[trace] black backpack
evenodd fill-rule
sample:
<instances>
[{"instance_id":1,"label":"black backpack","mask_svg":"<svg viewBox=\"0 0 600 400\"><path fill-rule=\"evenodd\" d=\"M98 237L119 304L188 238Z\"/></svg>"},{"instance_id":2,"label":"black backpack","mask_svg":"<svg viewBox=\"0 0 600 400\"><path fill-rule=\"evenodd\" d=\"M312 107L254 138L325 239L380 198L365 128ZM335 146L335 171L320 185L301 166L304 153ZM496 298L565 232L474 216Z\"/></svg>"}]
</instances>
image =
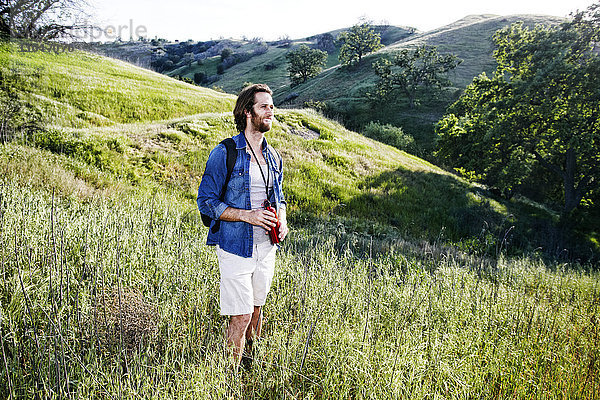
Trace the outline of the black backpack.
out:
<instances>
[{"instance_id":1,"label":"black backpack","mask_svg":"<svg viewBox=\"0 0 600 400\"><path fill-rule=\"evenodd\" d=\"M233 138L227 138L219 143L225 145L227 153L227 157L226 161L227 171L225 182L221 190L220 196L220 200L223 201L225 196L226 189L228 185L231 175L237 159L237 153L236 144ZM203 223L205 227L210 227L213 220L208 215L201 213L201 218ZM214 234L218 231L220 227L220 220L217 220L211 230Z\"/></svg>"},{"instance_id":2,"label":"black backpack","mask_svg":"<svg viewBox=\"0 0 600 400\"><path fill-rule=\"evenodd\" d=\"M227 173L226 178L219 197L221 201L224 201L226 189L228 185L233 169L237 160L237 155L238 155L235 141L231 138L227 138L219 143L225 145L227 153L226 165L227 167ZM201 218L204 226L209 227L213 221L208 215L201 213ZM273 151L277 154L279 161L280 172L281 171L282 165L282 157L274 148L269 145L267 150ZM216 233L220 228L220 220L217 220L211 229L211 233Z\"/></svg>"}]
</instances>

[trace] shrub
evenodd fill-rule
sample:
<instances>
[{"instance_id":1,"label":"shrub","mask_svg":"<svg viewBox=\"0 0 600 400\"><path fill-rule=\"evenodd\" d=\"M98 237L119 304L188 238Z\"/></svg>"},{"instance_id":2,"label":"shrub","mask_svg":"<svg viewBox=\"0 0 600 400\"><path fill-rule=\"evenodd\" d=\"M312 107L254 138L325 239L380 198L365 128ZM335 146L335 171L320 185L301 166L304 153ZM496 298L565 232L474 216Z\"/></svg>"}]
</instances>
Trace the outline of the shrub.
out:
<instances>
[{"instance_id":1,"label":"shrub","mask_svg":"<svg viewBox=\"0 0 600 400\"><path fill-rule=\"evenodd\" d=\"M194 75L194 82L197 84L201 84L205 82L207 77L206 73L204 72L196 72Z\"/></svg>"},{"instance_id":2,"label":"shrub","mask_svg":"<svg viewBox=\"0 0 600 400\"><path fill-rule=\"evenodd\" d=\"M317 36L316 41L314 48L325 51L329 53L335 51L336 48L335 43L335 39L331 33L326 33L321 35Z\"/></svg>"},{"instance_id":3,"label":"shrub","mask_svg":"<svg viewBox=\"0 0 600 400\"><path fill-rule=\"evenodd\" d=\"M122 340L125 347L130 350L136 348L143 342L153 341L157 339L159 318L157 308L146 299L137 288L124 287L121 289L115 288L109 293L103 293L100 297L93 314L98 320L100 337L104 345L108 347L116 346Z\"/></svg>"},{"instance_id":4,"label":"shrub","mask_svg":"<svg viewBox=\"0 0 600 400\"><path fill-rule=\"evenodd\" d=\"M370 122L363 130L363 134L368 137L397 148L412 153L416 151L416 145L413 137L403 132L402 128L387 124L381 124L377 122Z\"/></svg>"},{"instance_id":5,"label":"shrub","mask_svg":"<svg viewBox=\"0 0 600 400\"><path fill-rule=\"evenodd\" d=\"M267 53L268 49L268 47L266 44L262 44L260 45L252 51L252 55L255 56L261 55Z\"/></svg>"},{"instance_id":6,"label":"shrub","mask_svg":"<svg viewBox=\"0 0 600 400\"><path fill-rule=\"evenodd\" d=\"M222 62L228 58L233 55L233 50L230 48L224 48L221 52L220 56L221 58L221 62Z\"/></svg>"},{"instance_id":7,"label":"shrub","mask_svg":"<svg viewBox=\"0 0 600 400\"><path fill-rule=\"evenodd\" d=\"M299 97L299 94L296 92L292 92L286 96L283 101L283 103L290 102Z\"/></svg>"},{"instance_id":8,"label":"shrub","mask_svg":"<svg viewBox=\"0 0 600 400\"><path fill-rule=\"evenodd\" d=\"M314 109L314 110L319 112L323 112L326 110L327 106L326 102L311 99L309 100L304 102L303 105L304 108L309 108Z\"/></svg>"}]
</instances>

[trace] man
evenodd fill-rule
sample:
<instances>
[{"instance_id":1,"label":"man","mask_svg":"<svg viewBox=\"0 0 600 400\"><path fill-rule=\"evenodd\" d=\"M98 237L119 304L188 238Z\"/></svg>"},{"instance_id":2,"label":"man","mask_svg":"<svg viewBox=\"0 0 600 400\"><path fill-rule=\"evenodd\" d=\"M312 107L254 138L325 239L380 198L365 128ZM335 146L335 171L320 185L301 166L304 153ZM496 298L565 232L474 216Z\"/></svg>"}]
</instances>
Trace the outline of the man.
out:
<instances>
[{"instance_id":1,"label":"man","mask_svg":"<svg viewBox=\"0 0 600 400\"><path fill-rule=\"evenodd\" d=\"M247 341L250 348L252 338L260 336L262 321L261 308L264 304L272 281L277 247L268 236L268 231L275 227L279 219L279 240L283 240L288 232L284 197L282 190L282 171L281 156L268 145L264 136L271 128L274 116L272 92L268 86L263 84L255 84L244 88L238 97L234 110L235 123L239 134L233 137L237 153L237 157L222 201L221 192L227 177L227 148L222 142L211 151L198 192L197 204L200 211L214 220L207 238L207 245L215 245L220 271L220 300L221 314L231 316L226 333L227 346L232 348L235 361L239 364ZM265 208L265 199L276 210L276 214ZM215 233L213 228L218 220L219 227Z\"/></svg>"}]
</instances>

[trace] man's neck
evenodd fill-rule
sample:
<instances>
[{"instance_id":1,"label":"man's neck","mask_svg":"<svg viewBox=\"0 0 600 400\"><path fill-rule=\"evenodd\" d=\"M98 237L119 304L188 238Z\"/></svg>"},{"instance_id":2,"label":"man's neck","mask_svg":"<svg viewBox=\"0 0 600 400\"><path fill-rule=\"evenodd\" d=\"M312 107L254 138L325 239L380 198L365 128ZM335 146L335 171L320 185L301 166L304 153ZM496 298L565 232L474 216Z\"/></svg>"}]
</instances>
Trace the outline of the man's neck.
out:
<instances>
[{"instance_id":1,"label":"man's neck","mask_svg":"<svg viewBox=\"0 0 600 400\"><path fill-rule=\"evenodd\" d=\"M245 136L248 142L252 147L252 148L256 150L261 148L264 138L264 133L259 131L250 130L246 130L245 132Z\"/></svg>"}]
</instances>

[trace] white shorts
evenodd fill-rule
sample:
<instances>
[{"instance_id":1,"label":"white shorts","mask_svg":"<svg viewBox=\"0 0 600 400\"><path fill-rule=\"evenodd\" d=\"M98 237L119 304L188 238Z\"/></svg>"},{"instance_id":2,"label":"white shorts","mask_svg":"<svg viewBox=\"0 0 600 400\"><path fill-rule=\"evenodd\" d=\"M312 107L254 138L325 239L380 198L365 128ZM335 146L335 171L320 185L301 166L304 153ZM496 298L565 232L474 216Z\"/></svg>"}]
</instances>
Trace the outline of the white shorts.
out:
<instances>
[{"instance_id":1,"label":"white shorts","mask_svg":"<svg viewBox=\"0 0 600 400\"><path fill-rule=\"evenodd\" d=\"M275 266L275 257L277 246L266 241L254 245L252 257L248 258L241 257L225 251L216 245L216 253L218 258L220 273L220 315L238 315L251 314L256 306L264 306L272 282Z\"/></svg>"}]
</instances>

